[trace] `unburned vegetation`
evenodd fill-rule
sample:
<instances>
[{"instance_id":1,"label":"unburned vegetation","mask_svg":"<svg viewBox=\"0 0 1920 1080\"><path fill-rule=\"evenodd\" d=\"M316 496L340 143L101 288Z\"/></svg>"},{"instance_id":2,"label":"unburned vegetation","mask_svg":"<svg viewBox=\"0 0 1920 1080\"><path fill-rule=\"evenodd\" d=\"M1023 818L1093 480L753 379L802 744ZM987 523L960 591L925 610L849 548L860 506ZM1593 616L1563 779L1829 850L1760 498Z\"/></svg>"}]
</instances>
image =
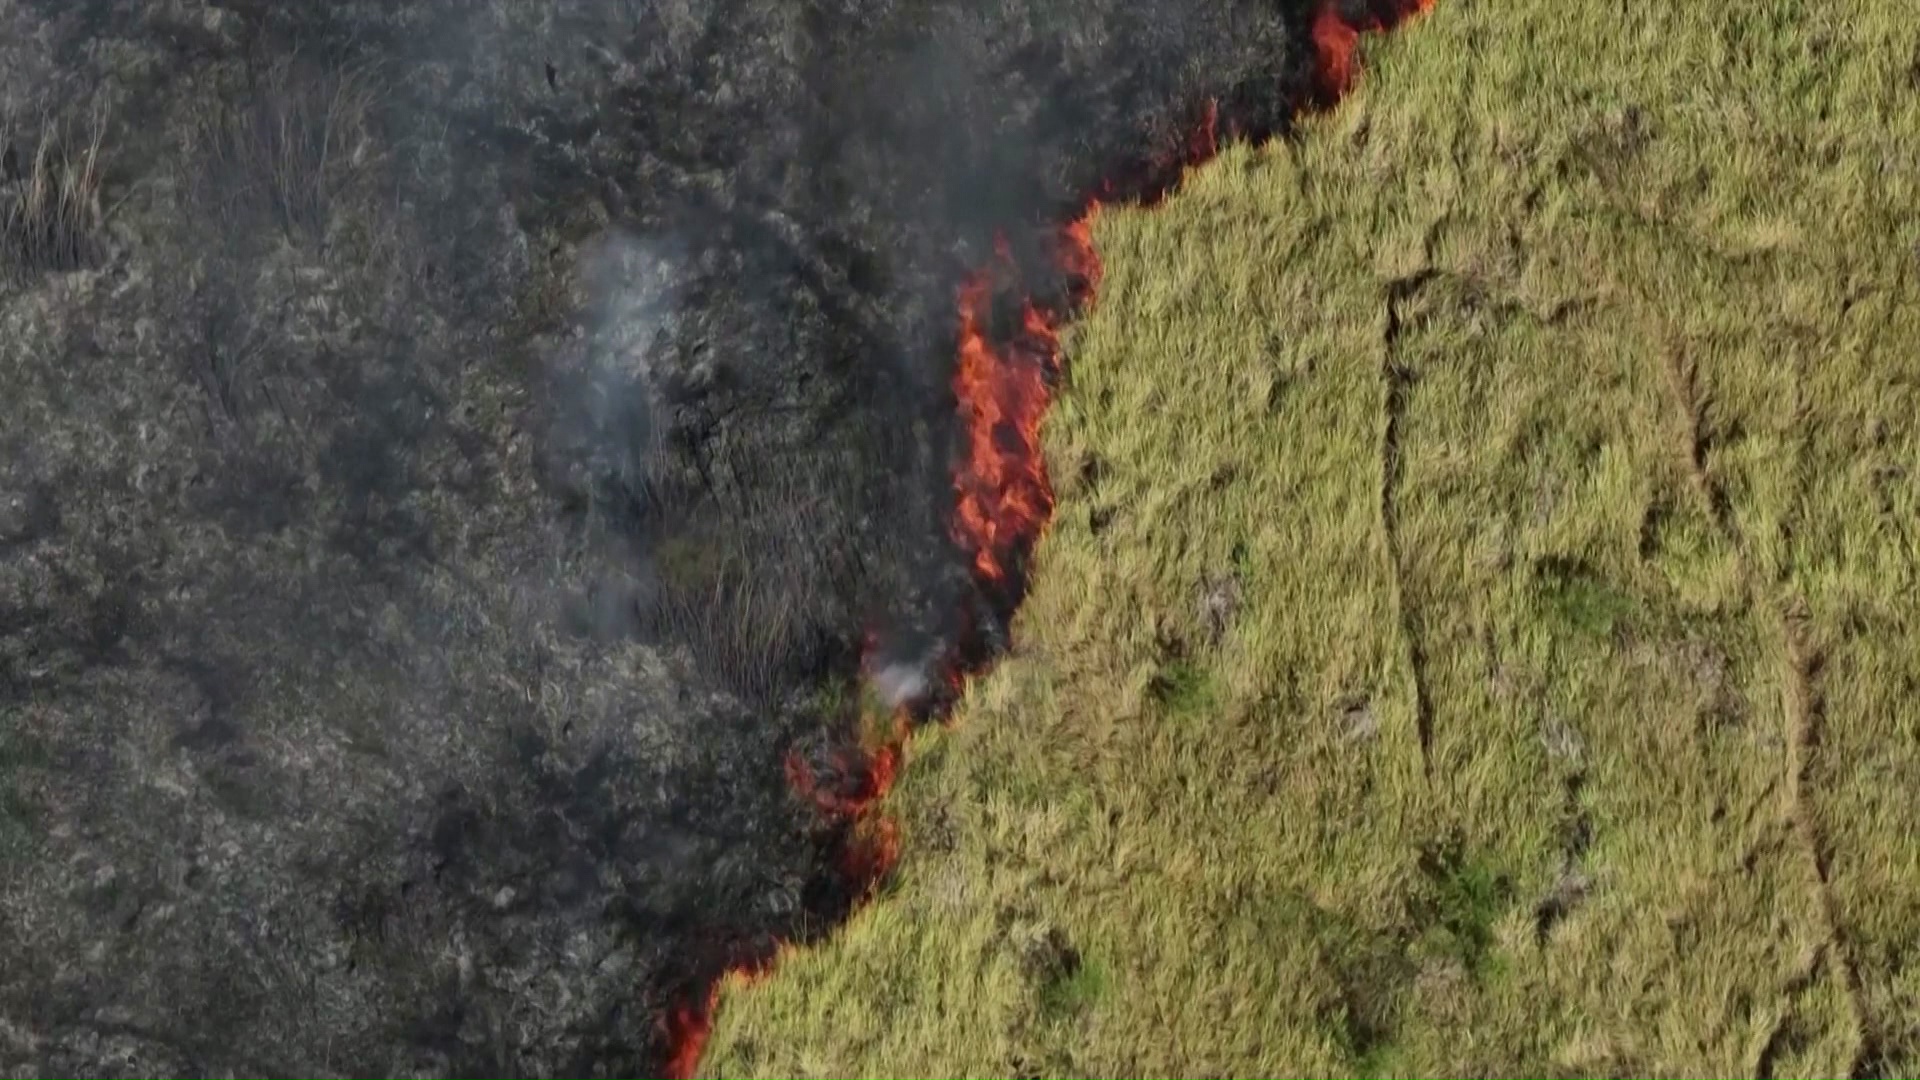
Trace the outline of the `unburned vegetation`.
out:
<instances>
[{"instance_id":1,"label":"unburned vegetation","mask_svg":"<svg viewBox=\"0 0 1920 1080\"><path fill-rule=\"evenodd\" d=\"M1885 0L1733 6L1444 0L1434 14L1374 47L1355 96L1283 146L1231 149L1161 210L1105 212L1094 229L1107 274L1097 305L1069 336L1070 378L1044 429L1060 504L1007 660L972 688L951 729L920 736L893 799L905 853L894 887L830 943L786 957L774 978L727 993L705 1067L717 1075L1526 1074L1910 1075L1920 1067L1920 815L1908 789L1920 770L1920 354L1920 158L1919 25Z\"/></svg>"}]
</instances>

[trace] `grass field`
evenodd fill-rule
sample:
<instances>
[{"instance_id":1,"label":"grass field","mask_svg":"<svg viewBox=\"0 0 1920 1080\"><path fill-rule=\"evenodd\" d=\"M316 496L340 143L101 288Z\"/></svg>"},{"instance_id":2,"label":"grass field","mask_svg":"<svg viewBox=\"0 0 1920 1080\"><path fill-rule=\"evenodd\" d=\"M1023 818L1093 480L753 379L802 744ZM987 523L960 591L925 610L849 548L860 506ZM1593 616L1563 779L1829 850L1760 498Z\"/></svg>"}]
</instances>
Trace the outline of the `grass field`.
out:
<instances>
[{"instance_id":1,"label":"grass field","mask_svg":"<svg viewBox=\"0 0 1920 1080\"><path fill-rule=\"evenodd\" d=\"M704 1068L715 1075L1920 1074L1920 182L1920 20L1903 0L1758 0L1737 4L1602 0L1444 0L1432 15L1369 47L1361 87L1293 145L1229 151L1159 211L1103 213L1094 233L1108 273L1097 307L1069 333L1071 381L1044 428L1061 501L1009 659L971 689L952 730L919 737L892 803L905 851L896 884L829 943L789 957L767 981L729 986Z\"/></svg>"}]
</instances>

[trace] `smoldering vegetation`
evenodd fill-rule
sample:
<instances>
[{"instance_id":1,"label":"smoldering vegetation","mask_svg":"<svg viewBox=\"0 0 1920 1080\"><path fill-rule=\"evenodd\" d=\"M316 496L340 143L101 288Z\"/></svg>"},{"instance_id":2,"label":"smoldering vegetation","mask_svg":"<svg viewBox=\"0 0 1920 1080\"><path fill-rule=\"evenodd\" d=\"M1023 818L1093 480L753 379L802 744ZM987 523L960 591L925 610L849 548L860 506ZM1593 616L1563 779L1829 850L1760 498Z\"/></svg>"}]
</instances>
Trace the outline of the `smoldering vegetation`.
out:
<instances>
[{"instance_id":1,"label":"smoldering vegetation","mask_svg":"<svg viewBox=\"0 0 1920 1080\"><path fill-rule=\"evenodd\" d=\"M1008 243L1025 288L1049 295L1065 287L1049 249L1053 229L1095 192L1122 198L1189 136L1210 99L1242 130L1278 132L1309 83L1305 6L1263 1L1193 5L848 3L786 6L631 4L556 14L555 27L608 45L560 68L568 78L607 79L595 108L581 115L539 108L527 149L534 166L590 148L585 164L611 214L632 234L681 251L672 329L651 339L655 414L649 484L607 474L586 502L657 528L752 543L748 567L813 566L806 580L698 582L743 611L775 608L783 674L806 676L863 628L912 643L906 652L1008 614L974 594L947 541L953 435L952 369L956 284ZM648 623L693 617L669 559ZM701 604L693 637L766 629L754 616L713 618ZM1010 326L1019 297L1008 296L998 315ZM648 550L675 552L673 538L656 535Z\"/></svg>"},{"instance_id":2,"label":"smoldering vegetation","mask_svg":"<svg viewBox=\"0 0 1920 1080\"><path fill-rule=\"evenodd\" d=\"M849 500L860 496L867 464L819 433L834 423L832 401L809 401L771 378L727 365L703 342L676 356L692 325L721 335L754 333L753 324L713 325L734 315L689 284L691 257L685 243L615 231L586 248L581 268L591 299L583 338L550 356L545 387L555 417L546 457L557 493L586 533L618 549L633 575L623 588L595 598L580 620L597 635L632 635L671 648L683 648L718 687L759 709L773 709L825 678L874 595L865 580L877 546L883 559L902 554L899 542L850 543ZM806 315L769 297L767 311L753 313L770 324ZM795 345L772 338L762 348L789 349Z\"/></svg>"},{"instance_id":3,"label":"smoldering vegetation","mask_svg":"<svg viewBox=\"0 0 1920 1080\"><path fill-rule=\"evenodd\" d=\"M10 788L1 835L10 916L0 926L0 1058L25 1072L630 1075L656 1071L666 1050L659 1018L747 943L827 933L846 908L825 836L785 786L783 756L825 749L847 732L823 687L852 680L867 630L902 657L1006 612L977 598L950 540L954 289L1005 237L1031 289L1057 289L1049 232L1082 198L1177 148L1210 97L1246 129L1276 129L1309 80L1305 6L1268 0L1181 3L843 0L512 3L31 0L0 8L0 94L75 118L96 98L115 106L106 138L47 156L51 190L80 192L50 233L10 231L0 407L0 507L25 523L0 536L0 695Z\"/></svg>"}]
</instances>

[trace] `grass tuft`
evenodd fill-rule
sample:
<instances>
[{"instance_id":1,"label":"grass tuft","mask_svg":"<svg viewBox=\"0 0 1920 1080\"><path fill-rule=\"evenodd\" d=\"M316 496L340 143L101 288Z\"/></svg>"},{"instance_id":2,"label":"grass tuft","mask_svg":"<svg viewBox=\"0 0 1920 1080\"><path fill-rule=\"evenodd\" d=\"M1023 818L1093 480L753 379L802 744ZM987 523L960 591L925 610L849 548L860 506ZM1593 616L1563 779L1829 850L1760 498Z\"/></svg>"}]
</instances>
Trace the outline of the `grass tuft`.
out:
<instances>
[{"instance_id":1,"label":"grass tuft","mask_svg":"<svg viewBox=\"0 0 1920 1080\"><path fill-rule=\"evenodd\" d=\"M1635 612L1636 605L1631 595L1608 584L1590 568L1576 561L1555 558L1547 560L1537 568L1538 584L1544 605L1561 624L1581 634L1597 638L1607 638Z\"/></svg>"},{"instance_id":2,"label":"grass tuft","mask_svg":"<svg viewBox=\"0 0 1920 1080\"><path fill-rule=\"evenodd\" d=\"M1514 899L1511 878L1484 861L1469 857L1457 835L1427 846L1417 863L1428 884L1416 904L1419 921L1426 925L1426 946L1460 963L1470 975L1482 974L1496 940L1495 925L1509 909Z\"/></svg>"},{"instance_id":3,"label":"grass tuft","mask_svg":"<svg viewBox=\"0 0 1920 1080\"><path fill-rule=\"evenodd\" d=\"M32 152L24 156L0 124L0 143L7 147L8 175L0 176L0 278L18 283L40 273L73 271L94 265L102 254L105 213L101 198L101 141L105 124L97 114L83 139L73 139L60 125L49 126Z\"/></svg>"},{"instance_id":4,"label":"grass tuft","mask_svg":"<svg viewBox=\"0 0 1920 1080\"><path fill-rule=\"evenodd\" d=\"M201 121L200 194L230 226L244 233L263 220L298 245L322 242L341 200L365 173L371 161L373 110L384 90L370 68L323 64L300 56L264 62L250 69L248 86L237 102L225 99Z\"/></svg>"},{"instance_id":5,"label":"grass tuft","mask_svg":"<svg viewBox=\"0 0 1920 1080\"><path fill-rule=\"evenodd\" d=\"M1050 1019L1061 1020L1079 1017L1099 1004L1109 993L1107 970L1097 962L1082 960L1055 973L1043 984L1040 995L1041 1012Z\"/></svg>"}]
</instances>

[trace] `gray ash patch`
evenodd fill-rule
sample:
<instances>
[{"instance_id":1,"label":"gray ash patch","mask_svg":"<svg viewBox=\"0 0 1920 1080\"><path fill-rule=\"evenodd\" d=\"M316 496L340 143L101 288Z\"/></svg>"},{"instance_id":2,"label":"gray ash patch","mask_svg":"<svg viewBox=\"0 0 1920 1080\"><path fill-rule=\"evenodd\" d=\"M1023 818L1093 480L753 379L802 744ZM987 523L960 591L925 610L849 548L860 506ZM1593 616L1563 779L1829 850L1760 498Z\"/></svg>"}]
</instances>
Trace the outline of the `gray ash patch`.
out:
<instances>
[{"instance_id":1,"label":"gray ash patch","mask_svg":"<svg viewBox=\"0 0 1920 1080\"><path fill-rule=\"evenodd\" d=\"M28 156L39 131L104 115L105 228L95 266L5 285L0 308L0 1069L65 1074L638 1075L661 1067L663 1010L769 937L817 932L846 907L816 823L784 786L785 753L833 738L845 718L817 714L820 683L854 678L861 631L876 625L920 657L982 607L950 542L954 288L1004 237L1042 298L1064 290L1045 247L1053 226L1109 177L1122 197L1182 141L1207 96L1244 130L1276 131L1307 83L1304 5L1263 0L903 3L890 0L265 3L253 0L0 1L0 129Z\"/></svg>"}]
</instances>

